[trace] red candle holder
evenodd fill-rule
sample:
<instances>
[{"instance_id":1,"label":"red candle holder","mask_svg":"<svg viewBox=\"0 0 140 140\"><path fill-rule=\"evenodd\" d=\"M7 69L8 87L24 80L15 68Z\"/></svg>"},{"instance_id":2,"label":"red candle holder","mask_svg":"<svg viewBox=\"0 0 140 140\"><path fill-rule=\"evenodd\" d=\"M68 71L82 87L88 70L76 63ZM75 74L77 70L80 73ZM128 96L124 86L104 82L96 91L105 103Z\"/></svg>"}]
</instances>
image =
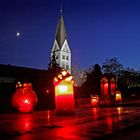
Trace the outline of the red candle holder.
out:
<instances>
[{"instance_id":1,"label":"red candle holder","mask_svg":"<svg viewBox=\"0 0 140 140\"><path fill-rule=\"evenodd\" d=\"M98 106L99 99L98 95L91 95L91 105L94 106Z\"/></svg>"},{"instance_id":2,"label":"red candle holder","mask_svg":"<svg viewBox=\"0 0 140 140\"><path fill-rule=\"evenodd\" d=\"M32 84L30 83L23 83L25 84L18 83L16 86L16 91L13 96L12 99L12 105L17 108L18 111L24 113L33 112L33 107L36 105L37 101L37 96L35 92L35 91L32 90Z\"/></svg>"},{"instance_id":3,"label":"red candle holder","mask_svg":"<svg viewBox=\"0 0 140 140\"><path fill-rule=\"evenodd\" d=\"M122 102L122 98L121 93L120 91L116 91L116 101L117 103L121 103Z\"/></svg>"},{"instance_id":4,"label":"red candle holder","mask_svg":"<svg viewBox=\"0 0 140 140\"><path fill-rule=\"evenodd\" d=\"M74 103L74 98L73 85L74 83L73 78L70 74L65 71L62 71L62 73L58 75L58 76L54 78L55 94L56 111L56 114L61 115L70 115L75 114Z\"/></svg>"}]
</instances>

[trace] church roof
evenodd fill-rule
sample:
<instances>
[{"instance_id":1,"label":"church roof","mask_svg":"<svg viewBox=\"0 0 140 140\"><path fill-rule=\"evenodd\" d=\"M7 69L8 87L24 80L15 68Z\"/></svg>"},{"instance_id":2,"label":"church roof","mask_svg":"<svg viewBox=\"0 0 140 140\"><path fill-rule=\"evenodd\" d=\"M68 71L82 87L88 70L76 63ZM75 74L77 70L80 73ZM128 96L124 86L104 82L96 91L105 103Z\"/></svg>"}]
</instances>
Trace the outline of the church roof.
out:
<instances>
[{"instance_id":1,"label":"church roof","mask_svg":"<svg viewBox=\"0 0 140 140\"><path fill-rule=\"evenodd\" d=\"M65 25L64 24L63 16L61 15L58 22L56 33L56 39L59 46L61 48L67 36L66 33Z\"/></svg>"}]
</instances>

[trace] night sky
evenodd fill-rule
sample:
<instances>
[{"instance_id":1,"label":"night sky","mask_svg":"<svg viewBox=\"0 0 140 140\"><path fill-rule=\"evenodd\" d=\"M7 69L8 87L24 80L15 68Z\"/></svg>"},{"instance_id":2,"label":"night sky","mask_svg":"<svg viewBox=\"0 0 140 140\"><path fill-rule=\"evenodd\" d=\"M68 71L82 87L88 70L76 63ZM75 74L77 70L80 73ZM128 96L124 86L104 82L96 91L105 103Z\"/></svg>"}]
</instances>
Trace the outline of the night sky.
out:
<instances>
[{"instance_id":1,"label":"night sky","mask_svg":"<svg viewBox=\"0 0 140 140\"><path fill-rule=\"evenodd\" d=\"M74 67L77 66L83 68L88 68L96 63L101 65L108 58L117 57L122 65L125 67L130 67L140 71L140 0L63 0L63 15L66 28L67 32L68 40L72 53L72 64ZM0 0L0 64L8 64L18 66L34 68L41 69L46 69L50 59L50 52L54 41L56 29L57 24L60 13L60 0Z\"/></svg>"}]
</instances>

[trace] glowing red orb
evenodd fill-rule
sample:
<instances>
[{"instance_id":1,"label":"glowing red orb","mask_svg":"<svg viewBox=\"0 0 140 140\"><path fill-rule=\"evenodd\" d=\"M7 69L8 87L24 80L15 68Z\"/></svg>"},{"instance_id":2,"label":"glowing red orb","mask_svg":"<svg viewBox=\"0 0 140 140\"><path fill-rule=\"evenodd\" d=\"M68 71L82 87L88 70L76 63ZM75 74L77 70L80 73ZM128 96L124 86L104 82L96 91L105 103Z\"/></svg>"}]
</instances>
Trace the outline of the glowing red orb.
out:
<instances>
[{"instance_id":1,"label":"glowing red orb","mask_svg":"<svg viewBox=\"0 0 140 140\"><path fill-rule=\"evenodd\" d=\"M33 111L33 107L36 105L37 101L37 97L36 93L32 90L32 88L31 84L24 84L21 88L21 85L19 89L19 87L17 88L15 93L14 94L12 98L12 105L17 108L20 112L26 112L24 113L31 112Z\"/></svg>"}]
</instances>

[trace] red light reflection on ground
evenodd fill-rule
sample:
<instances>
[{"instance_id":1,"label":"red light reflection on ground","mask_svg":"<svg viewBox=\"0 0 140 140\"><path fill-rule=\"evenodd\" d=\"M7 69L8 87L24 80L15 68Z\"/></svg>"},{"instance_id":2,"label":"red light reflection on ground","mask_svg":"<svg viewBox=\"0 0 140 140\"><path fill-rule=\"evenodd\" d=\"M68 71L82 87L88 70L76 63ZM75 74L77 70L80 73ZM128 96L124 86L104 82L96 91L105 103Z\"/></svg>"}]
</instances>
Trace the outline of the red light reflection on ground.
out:
<instances>
[{"instance_id":1,"label":"red light reflection on ground","mask_svg":"<svg viewBox=\"0 0 140 140\"><path fill-rule=\"evenodd\" d=\"M48 109L47 114L47 119L49 122L50 118L50 111Z\"/></svg>"},{"instance_id":2,"label":"red light reflection on ground","mask_svg":"<svg viewBox=\"0 0 140 140\"><path fill-rule=\"evenodd\" d=\"M51 116L50 112L51 113L48 109L47 112L47 125L50 125L51 124L50 120Z\"/></svg>"},{"instance_id":3,"label":"red light reflection on ground","mask_svg":"<svg viewBox=\"0 0 140 140\"><path fill-rule=\"evenodd\" d=\"M118 114L121 115L122 111L122 107L117 107Z\"/></svg>"},{"instance_id":4,"label":"red light reflection on ground","mask_svg":"<svg viewBox=\"0 0 140 140\"><path fill-rule=\"evenodd\" d=\"M98 114L97 113L97 109L99 108L94 108L96 107L92 108L92 111L94 120L97 120Z\"/></svg>"},{"instance_id":5,"label":"red light reflection on ground","mask_svg":"<svg viewBox=\"0 0 140 140\"><path fill-rule=\"evenodd\" d=\"M75 129L77 128L71 127L63 127L65 128L61 128L57 130L56 134L58 139L60 138L61 139L78 139L78 137L79 136L75 135L76 131Z\"/></svg>"},{"instance_id":6,"label":"red light reflection on ground","mask_svg":"<svg viewBox=\"0 0 140 140\"><path fill-rule=\"evenodd\" d=\"M19 119L18 117L18 120L15 121L15 125L12 126L12 130L17 130L23 132L25 132L31 130L33 126L32 121L32 115L30 114L19 114L21 115Z\"/></svg>"},{"instance_id":7,"label":"red light reflection on ground","mask_svg":"<svg viewBox=\"0 0 140 140\"><path fill-rule=\"evenodd\" d=\"M113 120L112 122L112 117L107 117L106 122L107 120L107 124L109 128L112 128L112 124Z\"/></svg>"},{"instance_id":8,"label":"red light reflection on ground","mask_svg":"<svg viewBox=\"0 0 140 140\"><path fill-rule=\"evenodd\" d=\"M112 115L112 113L110 109L108 109L105 111L106 115L106 119L107 127L109 132L112 132L113 128L112 129L113 125L113 119L111 115Z\"/></svg>"},{"instance_id":9,"label":"red light reflection on ground","mask_svg":"<svg viewBox=\"0 0 140 140\"><path fill-rule=\"evenodd\" d=\"M122 115L123 109L122 107L117 107L117 111L119 116L118 117L120 121L122 118L121 113Z\"/></svg>"},{"instance_id":10,"label":"red light reflection on ground","mask_svg":"<svg viewBox=\"0 0 140 140\"><path fill-rule=\"evenodd\" d=\"M30 130L31 126L31 124L29 120L27 119L25 119L24 122L24 129L27 130L25 131Z\"/></svg>"}]
</instances>

